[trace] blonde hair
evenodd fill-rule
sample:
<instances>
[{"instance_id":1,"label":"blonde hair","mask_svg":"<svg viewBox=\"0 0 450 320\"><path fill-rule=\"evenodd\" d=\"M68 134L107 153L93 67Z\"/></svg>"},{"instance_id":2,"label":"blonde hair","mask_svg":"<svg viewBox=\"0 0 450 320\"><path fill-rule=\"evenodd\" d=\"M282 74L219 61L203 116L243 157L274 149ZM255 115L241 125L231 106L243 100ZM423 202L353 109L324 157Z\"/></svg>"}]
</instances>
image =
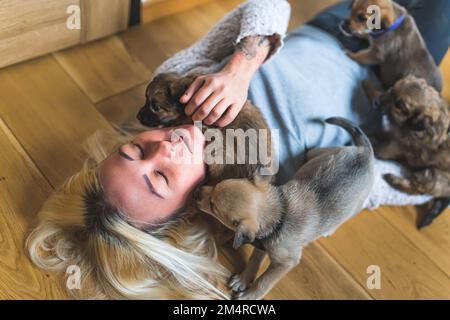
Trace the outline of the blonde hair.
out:
<instances>
[{"instance_id":1,"label":"blonde hair","mask_svg":"<svg viewBox=\"0 0 450 320\"><path fill-rule=\"evenodd\" d=\"M219 262L215 242L207 225L200 218L190 221L182 217L166 223L151 231L145 231L135 227L117 210L108 206L104 199L96 170L99 163L118 147L132 138L133 134L142 131L141 127L135 126L124 128L115 127L111 131L96 132L87 142L86 146L89 156L80 171L71 177L47 200L38 214L38 223L27 238L26 245L29 256L33 263L44 270L65 272L69 266L76 265L81 273L79 290L69 290L74 297L93 299L218 299L229 298L222 289L229 273Z\"/></svg>"}]
</instances>

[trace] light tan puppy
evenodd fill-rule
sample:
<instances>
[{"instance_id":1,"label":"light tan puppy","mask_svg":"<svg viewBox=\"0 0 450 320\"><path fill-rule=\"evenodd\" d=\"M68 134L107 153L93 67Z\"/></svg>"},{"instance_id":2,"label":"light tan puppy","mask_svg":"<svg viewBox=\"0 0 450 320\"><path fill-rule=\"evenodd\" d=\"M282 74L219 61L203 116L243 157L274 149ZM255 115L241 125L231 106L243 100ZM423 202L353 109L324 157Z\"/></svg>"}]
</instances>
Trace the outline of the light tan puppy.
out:
<instances>
[{"instance_id":1,"label":"light tan puppy","mask_svg":"<svg viewBox=\"0 0 450 320\"><path fill-rule=\"evenodd\" d=\"M237 298L253 300L263 298L278 281L300 261L302 248L319 237L333 233L341 224L360 211L373 185L373 151L368 139L360 129L347 120L340 118L330 118L327 122L341 126L349 132L354 140L355 146L311 150L308 154L308 162L302 166L293 179L283 186L277 187L270 184L265 180L257 176L251 182L247 179L232 179L223 181L213 187L202 187L197 195L197 205L200 210L211 215L235 232L233 247L237 248L246 243L251 243L256 247L243 273L231 277L229 284ZM270 256L271 263L266 271L254 282L257 272L266 253Z\"/></svg>"}]
</instances>

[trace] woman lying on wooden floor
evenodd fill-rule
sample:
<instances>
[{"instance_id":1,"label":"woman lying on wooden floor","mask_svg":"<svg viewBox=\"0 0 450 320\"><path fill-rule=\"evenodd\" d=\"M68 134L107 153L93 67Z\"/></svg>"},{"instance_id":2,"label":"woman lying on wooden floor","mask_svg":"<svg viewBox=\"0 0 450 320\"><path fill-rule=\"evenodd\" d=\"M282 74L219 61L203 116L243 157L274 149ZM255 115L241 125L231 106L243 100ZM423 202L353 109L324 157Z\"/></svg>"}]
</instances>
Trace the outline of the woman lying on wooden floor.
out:
<instances>
[{"instance_id":1,"label":"woman lying on wooden floor","mask_svg":"<svg viewBox=\"0 0 450 320\"><path fill-rule=\"evenodd\" d=\"M217 250L213 234L202 216L188 219L182 209L193 190L204 180L206 169L204 164L190 163L178 164L167 156L167 145L170 141L167 129L143 130L136 136L137 130L119 129L115 131L95 135L88 143L90 157L81 171L69 179L46 203L39 213L37 226L28 237L27 248L33 263L46 270L65 272L69 265L79 265L82 274L81 289L70 291L83 298L139 298L162 299L185 298L227 298L223 286L230 273L217 261ZM339 22L348 15L348 3L344 3L321 15L311 23L294 31L286 38L283 50L279 51L288 24L290 9L288 2L277 0L251 0L231 12L198 43L174 56L161 66L157 73L173 71L182 74L193 72L209 74L210 79L216 79L233 93L224 104L220 104L221 96L216 96L216 101L198 101L201 106L208 107L207 122L225 124L238 113L247 96L261 109L271 128L279 129L280 135L279 159L281 164L278 180L283 183L303 164L305 149L343 144L348 141L336 128L328 127L314 120L337 116L344 117L358 123L368 134L377 127L376 119L380 118L373 109L359 86L362 80L373 76L370 71L347 57L337 36ZM430 197L405 195L389 187L382 179L378 178L374 189L366 204L369 209L385 204L397 205L418 204L428 201ZM431 34L436 36L436 30L449 31L438 19L429 19L427 23L418 24ZM376 165L378 177L387 172L399 174L401 168L396 165L379 161ZM420 1L422 6L418 13L437 7L446 1ZM443 57L442 47L431 42L430 48L437 62ZM187 108L194 118L199 118L198 105L188 104ZM190 90L187 98L206 89ZM195 143L204 145L204 138L202 134ZM196 131L195 127L188 125L187 130Z\"/></svg>"}]
</instances>

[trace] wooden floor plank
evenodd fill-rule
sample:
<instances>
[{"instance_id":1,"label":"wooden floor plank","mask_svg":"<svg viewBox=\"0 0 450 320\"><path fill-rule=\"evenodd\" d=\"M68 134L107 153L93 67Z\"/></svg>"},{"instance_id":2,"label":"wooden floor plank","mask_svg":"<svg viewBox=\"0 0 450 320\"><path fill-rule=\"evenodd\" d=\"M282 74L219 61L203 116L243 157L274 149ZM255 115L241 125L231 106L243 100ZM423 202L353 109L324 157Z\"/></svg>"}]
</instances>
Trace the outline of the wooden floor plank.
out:
<instances>
[{"instance_id":1,"label":"wooden floor plank","mask_svg":"<svg viewBox=\"0 0 450 320\"><path fill-rule=\"evenodd\" d=\"M197 40L220 18L240 2L219 0L177 15L134 28L123 34L87 45L11 67L0 71L0 149L0 255L0 298L65 298L59 275L45 275L33 267L24 255L23 240L30 221L54 186L58 185L79 168L85 156L81 149L81 142L98 129L109 128L108 120L119 124L133 119L144 98L143 92L153 70L168 57ZM419 232L415 228L416 210L409 208L382 208L374 212L365 212L348 222L330 238L322 239L306 248L301 263L274 288L267 298L274 299L407 299L450 299L449 268L449 213L442 216L429 228ZM293 18L289 28L297 27L333 0L293 0ZM366 284L368 275L366 271L369 265L377 265L381 267L382 285L381 290L368 290ZM448 56L441 67L448 77L450 70ZM237 261L234 256L225 256L229 264ZM248 255L247 250L241 257L240 268Z\"/></svg>"},{"instance_id":2,"label":"wooden floor plank","mask_svg":"<svg viewBox=\"0 0 450 320\"><path fill-rule=\"evenodd\" d=\"M358 300L363 300L372 299L370 295L351 277L349 273L342 268L318 243L313 243L304 249L300 264L295 268L284 278L280 282L270 293L267 297L269 299L285 299L290 300L297 299L300 300L309 299L343 300L341 299Z\"/></svg>"},{"instance_id":3,"label":"wooden floor plank","mask_svg":"<svg viewBox=\"0 0 450 320\"><path fill-rule=\"evenodd\" d=\"M65 299L66 295L61 280L58 276L43 273L34 266L24 253L24 241L33 218L35 214L52 190L50 186L33 163L2 119L0 118L0 226L0 282L0 299Z\"/></svg>"},{"instance_id":4,"label":"wooden floor plank","mask_svg":"<svg viewBox=\"0 0 450 320\"><path fill-rule=\"evenodd\" d=\"M442 71L444 79L444 87L442 93L444 98L450 103L450 49L449 49L440 66L440 70Z\"/></svg>"},{"instance_id":5,"label":"wooden floor plank","mask_svg":"<svg viewBox=\"0 0 450 320\"><path fill-rule=\"evenodd\" d=\"M151 23L135 27L127 32L120 35L120 37L127 49L133 57L142 61L147 68L153 71L164 61L179 51L191 45L200 36L193 36L190 31L191 27L187 29L183 29L176 17L171 17L158 20Z\"/></svg>"},{"instance_id":6,"label":"wooden floor plank","mask_svg":"<svg viewBox=\"0 0 450 320\"><path fill-rule=\"evenodd\" d=\"M368 277L367 268L372 265L380 266L381 271L381 289L370 290L370 294L377 299L448 299L450 295L450 280L446 274L425 255L410 241L406 238L395 228L376 212L365 211L341 227L332 237L319 239L320 243L338 263L344 267L362 286L366 287Z\"/></svg>"},{"instance_id":7,"label":"wooden floor plank","mask_svg":"<svg viewBox=\"0 0 450 320\"><path fill-rule=\"evenodd\" d=\"M164 17L173 15L192 8L206 3L213 0L188 0L190 1L182 0L156 0L144 5L141 10L141 19L143 23L148 23L153 21Z\"/></svg>"},{"instance_id":8,"label":"wooden floor plank","mask_svg":"<svg viewBox=\"0 0 450 320\"><path fill-rule=\"evenodd\" d=\"M110 122L120 125L130 121L134 121L139 110L143 106L145 102L145 90L147 86L145 83L144 85L140 85L121 94L112 97L105 100L101 102L96 105L97 110Z\"/></svg>"},{"instance_id":9,"label":"wooden floor plank","mask_svg":"<svg viewBox=\"0 0 450 320\"><path fill-rule=\"evenodd\" d=\"M127 32L119 35L131 55L144 63L147 68L154 70L163 62L168 58L179 51L191 45L198 40L222 17L228 12L215 1L205 5L197 7L170 17L165 18L133 28Z\"/></svg>"},{"instance_id":10,"label":"wooden floor plank","mask_svg":"<svg viewBox=\"0 0 450 320\"><path fill-rule=\"evenodd\" d=\"M245 1L243 0L219 0L215 2L217 3L227 12L229 12Z\"/></svg>"},{"instance_id":11,"label":"wooden floor plank","mask_svg":"<svg viewBox=\"0 0 450 320\"><path fill-rule=\"evenodd\" d=\"M109 125L91 103L87 97L64 71L58 63L50 56L41 58L4 69L0 71L0 97L0 113L7 124L28 153L53 186L58 185L67 177L80 168L81 162L85 157L82 151L81 142L98 129L109 127Z\"/></svg>"},{"instance_id":12,"label":"wooden floor plank","mask_svg":"<svg viewBox=\"0 0 450 320\"><path fill-rule=\"evenodd\" d=\"M341 267L336 262L321 246L316 243L312 243L303 250L303 255L300 264L295 268L273 288L265 299L307 300L326 299L336 300L340 299L363 300L371 299L370 295ZM252 251L252 246L245 246L237 252L233 249L231 243L229 243L221 249L223 263L234 273L242 271ZM259 272L258 276L266 269L270 260L266 258Z\"/></svg>"},{"instance_id":13,"label":"wooden floor plank","mask_svg":"<svg viewBox=\"0 0 450 320\"><path fill-rule=\"evenodd\" d=\"M129 53L119 37L113 36L95 42L62 51L54 54L57 61L90 98L92 102L96 103L104 99L134 87L149 80L151 73L139 60L132 57Z\"/></svg>"},{"instance_id":14,"label":"wooden floor plank","mask_svg":"<svg viewBox=\"0 0 450 320\"><path fill-rule=\"evenodd\" d=\"M433 224L422 230L417 229L418 218L422 215L419 211L425 211L412 207L384 207L375 211L382 216L402 234L412 242L418 249L438 266L450 278L450 208L433 222Z\"/></svg>"}]
</instances>

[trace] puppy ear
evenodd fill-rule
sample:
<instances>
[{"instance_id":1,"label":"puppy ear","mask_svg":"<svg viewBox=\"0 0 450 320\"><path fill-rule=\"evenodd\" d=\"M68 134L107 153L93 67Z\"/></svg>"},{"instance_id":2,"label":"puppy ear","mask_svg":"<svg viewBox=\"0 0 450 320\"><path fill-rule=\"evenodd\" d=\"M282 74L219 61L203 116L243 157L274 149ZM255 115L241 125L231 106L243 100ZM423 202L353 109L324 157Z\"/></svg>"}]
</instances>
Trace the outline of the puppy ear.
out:
<instances>
[{"instance_id":1,"label":"puppy ear","mask_svg":"<svg viewBox=\"0 0 450 320\"><path fill-rule=\"evenodd\" d=\"M250 243L254 242L255 238L255 234L247 230L242 226L240 226L236 231L233 243L233 248L236 249L242 246L243 244Z\"/></svg>"},{"instance_id":2,"label":"puppy ear","mask_svg":"<svg viewBox=\"0 0 450 320\"><path fill-rule=\"evenodd\" d=\"M184 94L195 79L195 76L186 76L173 81L170 83L169 88L170 95L175 98L178 99Z\"/></svg>"},{"instance_id":3,"label":"puppy ear","mask_svg":"<svg viewBox=\"0 0 450 320\"><path fill-rule=\"evenodd\" d=\"M263 191L266 191L268 188L270 184L271 176L263 176L256 174L253 178L252 180L255 186L259 189Z\"/></svg>"},{"instance_id":4,"label":"puppy ear","mask_svg":"<svg viewBox=\"0 0 450 320\"><path fill-rule=\"evenodd\" d=\"M147 91L149 88L153 88L161 86L168 78L170 79L171 74L158 74L152 79L147 88Z\"/></svg>"},{"instance_id":5,"label":"puppy ear","mask_svg":"<svg viewBox=\"0 0 450 320\"><path fill-rule=\"evenodd\" d=\"M210 207L210 203L209 198L211 195L213 188L214 187L207 186L203 186L199 188L198 188L193 192L192 196L192 200L195 201L197 207L200 211L204 211L206 212L211 211L212 213L212 208Z\"/></svg>"},{"instance_id":6,"label":"puppy ear","mask_svg":"<svg viewBox=\"0 0 450 320\"><path fill-rule=\"evenodd\" d=\"M348 9L350 9L351 10L355 4L356 0L351 0L348 5Z\"/></svg>"}]
</instances>

